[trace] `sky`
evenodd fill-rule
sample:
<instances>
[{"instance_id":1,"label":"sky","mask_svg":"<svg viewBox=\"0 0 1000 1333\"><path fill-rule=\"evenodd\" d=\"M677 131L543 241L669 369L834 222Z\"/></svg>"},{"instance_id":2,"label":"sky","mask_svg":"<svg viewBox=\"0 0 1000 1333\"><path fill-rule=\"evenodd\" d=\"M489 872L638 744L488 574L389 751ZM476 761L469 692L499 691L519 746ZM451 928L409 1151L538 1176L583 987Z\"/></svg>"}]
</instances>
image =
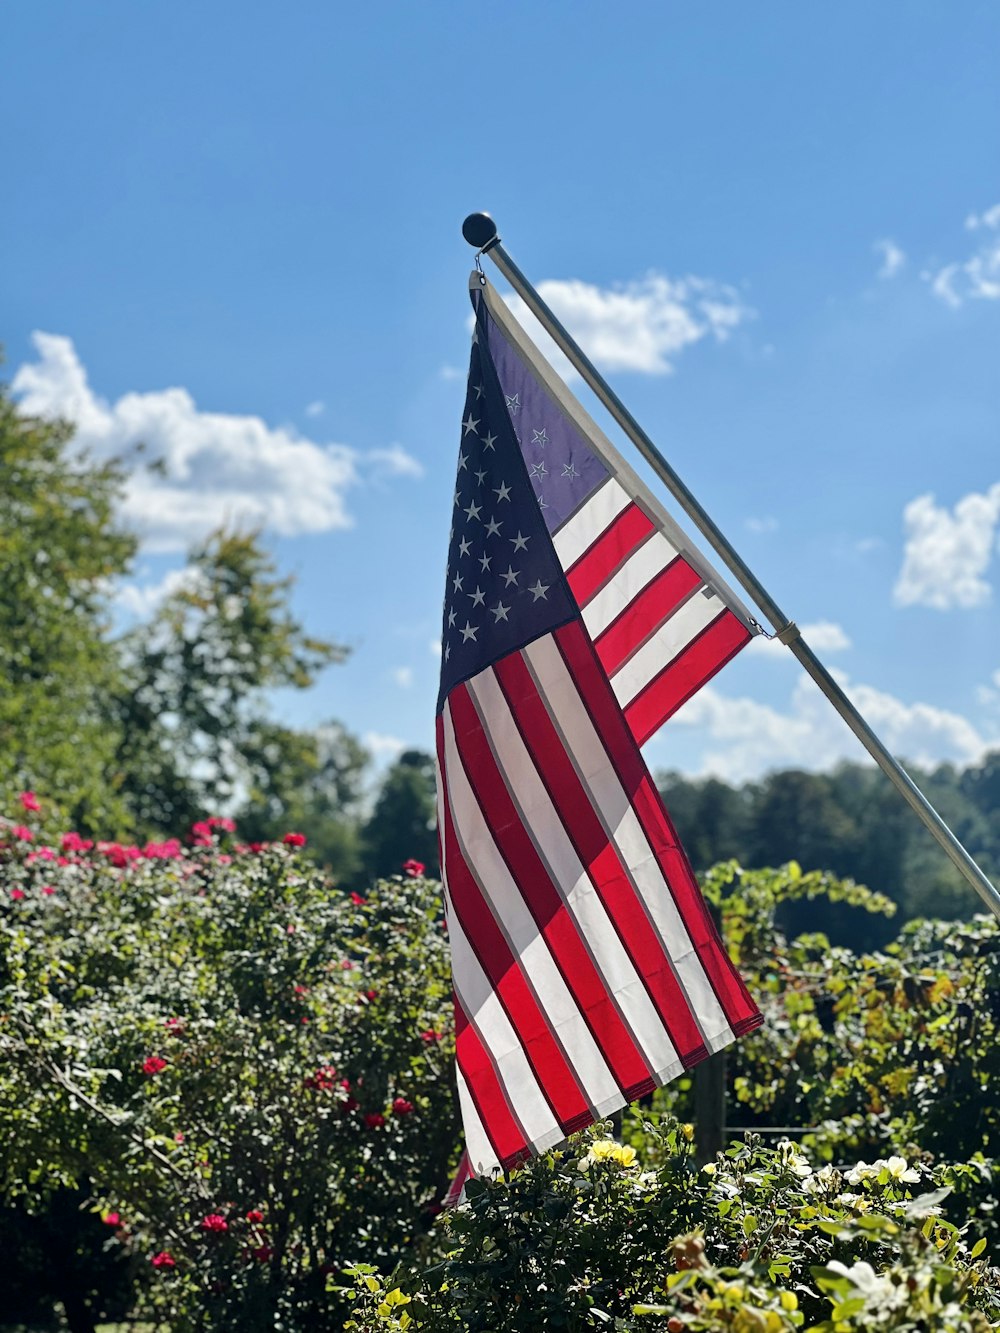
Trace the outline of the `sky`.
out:
<instances>
[{"instance_id":1,"label":"sky","mask_svg":"<svg viewBox=\"0 0 1000 1333\"><path fill-rule=\"evenodd\" d=\"M124 513L142 542L132 574L113 592L120 625L145 616L185 575L188 550L222 522L260 528L282 571L295 575L294 610L309 630L353 649L309 691L274 698L275 713L297 726L342 719L384 764L404 746L432 747L445 560L470 338L464 215L489 209L509 252L549 300L740 553L895 753L914 762L972 764L1000 742L1000 79L1000 8L987 3L828 6L640 3L296 4L43 0L6 6L0 72L5 186L0 216L0 329L8 378L26 413L70 418L89 450L135 458ZM644 747L651 767L744 781L781 767L826 768L864 753L784 648L759 640L723 671ZM630 448L577 381L582 400L631 458Z\"/></svg>"}]
</instances>

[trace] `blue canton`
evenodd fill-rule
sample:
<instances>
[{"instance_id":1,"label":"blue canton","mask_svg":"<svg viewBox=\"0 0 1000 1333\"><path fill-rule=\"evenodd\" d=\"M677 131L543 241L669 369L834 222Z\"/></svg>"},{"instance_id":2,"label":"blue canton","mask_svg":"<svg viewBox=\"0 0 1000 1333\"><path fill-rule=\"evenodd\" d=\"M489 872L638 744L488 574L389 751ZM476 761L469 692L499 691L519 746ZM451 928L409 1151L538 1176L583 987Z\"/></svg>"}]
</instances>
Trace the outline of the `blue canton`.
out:
<instances>
[{"instance_id":1,"label":"blue canton","mask_svg":"<svg viewBox=\"0 0 1000 1333\"><path fill-rule=\"evenodd\" d=\"M578 611L564 578L516 436L520 406L516 394L504 395L489 352L486 308L479 302L461 434L449 549L442 640L442 665L438 712L451 689L497 660L577 617Z\"/></svg>"}]
</instances>

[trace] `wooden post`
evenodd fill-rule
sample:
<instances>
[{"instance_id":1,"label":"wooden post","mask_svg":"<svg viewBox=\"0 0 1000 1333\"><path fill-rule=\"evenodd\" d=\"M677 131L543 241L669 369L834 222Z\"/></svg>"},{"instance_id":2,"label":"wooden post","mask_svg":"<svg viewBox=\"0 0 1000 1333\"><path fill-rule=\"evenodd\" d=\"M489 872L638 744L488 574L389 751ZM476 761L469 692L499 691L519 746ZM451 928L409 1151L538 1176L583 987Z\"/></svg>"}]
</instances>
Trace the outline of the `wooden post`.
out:
<instances>
[{"instance_id":1,"label":"wooden post","mask_svg":"<svg viewBox=\"0 0 1000 1333\"><path fill-rule=\"evenodd\" d=\"M693 1082L696 1160L699 1167L713 1160L724 1147L726 1131L725 1126L726 1051L722 1050L699 1063L693 1070Z\"/></svg>"}]
</instances>

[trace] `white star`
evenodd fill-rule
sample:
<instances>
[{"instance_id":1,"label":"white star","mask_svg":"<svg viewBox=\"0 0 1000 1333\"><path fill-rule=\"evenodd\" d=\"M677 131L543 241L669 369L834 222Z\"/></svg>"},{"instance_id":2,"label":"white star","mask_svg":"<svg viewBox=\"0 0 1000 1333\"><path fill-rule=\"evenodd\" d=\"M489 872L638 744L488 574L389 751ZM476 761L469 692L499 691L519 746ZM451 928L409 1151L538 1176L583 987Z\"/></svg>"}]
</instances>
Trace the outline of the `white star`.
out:
<instances>
[{"instance_id":1,"label":"white star","mask_svg":"<svg viewBox=\"0 0 1000 1333\"><path fill-rule=\"evenodd\" d=\"M533 601L536 602L540 599L544 599L548 590L551 585L542 585L539 578L534 586L527 588L533 595Z\"/></svg>"},{"instance_id":2,"label":"white star","mask_svg":"<svg viewBox=\"0 0 1000 1333\"><path fill-rule=\"evenodd\" d=\"M468 554L471 548L471 542L464 538L460 539L460 557Z\"/></svg>"},{"instance_id":3,"label":"white star","mask_svg":"<svg viewBox=\"0 0 1000 1333\"><path fill-rule=\"evenodd\" d=\"M461 590L463 581L461 575L455 574L453 581L453 588L456 592Z\"/></svg>"},{"instance_id":4,"label":"white star","mask_svg":"<svg viewBox=\"0 0 1000 1333\"><path fill-rule=\"evenodd\" d=\"M448 628L454 627L456 619L456 613L453 608L449 613L448 618Z\"/></svg>"},{"instance_id":5,"label":"white star","mask_svg":"<svg viewBox=\"0 0 1000 1333\"><path fill-rule=\"evenodd\" d=\"M473 628L467 619L466 626L461 631L463 638L463 643L467 642L470 639L477 642L476 637L478 626Z\"/></svg>"},{"instance_id":6,"label":"white star","mask_svg":"<svg viewBox=\"0 0 1000 1333\"><path fill-rule=\"evenodd\" d=\"M494 492L498 497L498 502L505 500L509 500L510 490L511 489L506 483L502 482L499 488L494 488Z\"/></svg>"},{"instance_id":7,"label":"white star","mask_svg":"<svg viewBox=\"0 0 1000 1333\"><path fill-rule=\"evenodd\" d=\"M481 485L485 479L487 474L485 470L480 471L476 471L475 474L478 483Z\"/></svg>"},{"instance_id":8,"label":"white star","mask_svg":"<svg viewBox=\"0 0 1000 1333\"><path fill-rule=\"evenodd\" d=\"M532 465L530 469L530 477L540 479L546 476L549 473L543 461Z\"/></svg>"},{"instance_id":9,"label":"white star","mask_svg":"<svg viewBox=\"0 0 1000 1333\"><path fill-rule=\"evenodd\" d=\"M484 392L484 387L480 384L473 386L476 394L477 400L481 398Z\"/></svg>"},{"instance_id":10,"label":"white star","mask_svg":"<svg viewBox=\"0 0 1000 1333\"><path fill-rule=\"evenodd\" d=\"M444 654L444 658L447 663L450 657L451 647L450 643L445 645Z\"/></svg>"},{"instance_id":11,"label":"white star","mask_svg":"<svg viewBox=\"0 0 1000 1333\"><path fill-rule=\"evenodd\" d=\"M502 601L498 601L497 607L490 608L495 617L495 623L498 623L500 620L507 621L510 608L503 605Z\"/></svg>"},{"instance_id":12,"label":"white star","mask_svg":"<svg viewBox=\"0 0 1000 1333\"><path fill-rule=\"evenodd\" d=\"M497 437L489 432L483 440L483 444L484 448L493 451Z\"/></svg>"},{"instance_id":13,"label":"white star","mask_svg":"<svg viewBox=\"0 0 1000 1333\"><path fill-rule=\"evenodd\" d=\"M519 394L517 394L505 398L506 405L510 413L513 415L517 413L520 407Z\"/></svg>"},{"instance_id":14,"label":"white star","mask_svg":"<svg viewBox=\"0 0 1000 1333\"><path fill-rule=\"evenodd\" d=\"M549 443L545 427L540 431L534 430L531 444L543 447Z\"/></svg>"},{"instance_id":15,"label":"white star","mask_svg":"<svg viewBox=\"0 0 1000 1333\"><path fill-rule=\"evenodd\" d=\"M467 464L467 457L464 453L460 452L459 460L458 465L458 470L460 471L466 468Z\"/></svg>"},{"instance_id":16,"label":"white star","mask_svg":"<svg viewBox=\"0 0 1000 1333\"><path fill-rule=\"evenodd\" d=\"M491 561L491 557L485 554L480 557L481 568L485 572L489 572Z\"/></svg>"},{"instance_id":17,"label":"white star","mask_svg":"<svg viewBox=\"0 0 1000 1333\"><path fill-rule=\"evenodd\" d=\"M514 547L515 553L526 548L529 538L523 536L519 531L516 538L510 539Z\"/></svg>"},{"instance_id":18,"label":"white star","mask_svg":"<svg viewBox=\"0 0 1000 1333\"><path fill-rule=\"evenodd\" d=\"M549 507L548 503L545 501L540 492L537 495L537 499L540 510Z\"/></svg>"},{"instance_id":19,"label":"white star","mask_svg":"<svg viewBox=\"0 0 1000 1333\"><path fill-rule=\"evenodd\" d=\"M475 433L476 428L479 424L479 419L473 419L470 410L469 418L462 423L465 430L466 437L470 433Z\"/></svg>"},{"instance_id":20,"label":"white star","mask_svg":"<svg viewBox=\"0 0 1000 1333\"><path fill-rule=\"evenodd\" d=\"M505 586L509 587L512 583L516 585L519 577L519 571L514 571L509 564L508 571L502 576L505 581Z\"/></svg>"},{"instance_id":21,"label":"white star","mask_svg":"<svg viewBox=\"0 0 1000 1333\"><path fill-rule=\"evenodd\" d=\"M487 524L486 533L487 536L494 535L498 535L503 522L498 522L492 517Z\"/></svg>"},{"instance_id":22,"label":"white star","mask_svg":"<svg viewBox=\"0 0 1000 1333\"><path fill-rule=\"evenodd\" d=\"M478 586L475 592L468 595L472 598L474 607L475 606L483 605L485 601L485 595Z\"/></svg>"},{"instance_id":23,"label":"white star","mask_svg":"<svg viewBox=\"0 0 1000 1333\"><path fill-rule=\"evenodd\" d=\"M464 511L470 520L474 518L478 519L481 511L481 507L476 505L474 502L470 502L470 505Z\"/></svg>"},{"instance_id":24,"label":"white star","mask_svg":"<svg viewBox=\"0 0 1000 1333\"><path fill-rule=\"evenodd\" d=\"M575 466L572 461L564 465L561 476L572 479L579 477L580 473L575 468Z\"/></svg>"}]
</instances>

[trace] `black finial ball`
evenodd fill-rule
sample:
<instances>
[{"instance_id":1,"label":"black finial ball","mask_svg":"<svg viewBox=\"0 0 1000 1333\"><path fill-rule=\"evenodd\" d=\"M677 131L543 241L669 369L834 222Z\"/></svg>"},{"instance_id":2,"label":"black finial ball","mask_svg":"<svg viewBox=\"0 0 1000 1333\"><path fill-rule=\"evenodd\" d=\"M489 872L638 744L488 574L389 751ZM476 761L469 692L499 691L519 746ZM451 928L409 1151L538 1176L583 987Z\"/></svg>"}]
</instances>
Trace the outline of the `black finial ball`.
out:
<instances>
[{"instance_id":1,"label":"black finial ball","mask_svg":"<svg viewBox=\"0 0 1000 1333\"><path fill-rule=\"evenodd\" d=\"M478 249L482 248L497 237L497 226L488 213L482 212L468 215L462 225L462 234L468 243Z\"/></svg>"}]
</instances>

